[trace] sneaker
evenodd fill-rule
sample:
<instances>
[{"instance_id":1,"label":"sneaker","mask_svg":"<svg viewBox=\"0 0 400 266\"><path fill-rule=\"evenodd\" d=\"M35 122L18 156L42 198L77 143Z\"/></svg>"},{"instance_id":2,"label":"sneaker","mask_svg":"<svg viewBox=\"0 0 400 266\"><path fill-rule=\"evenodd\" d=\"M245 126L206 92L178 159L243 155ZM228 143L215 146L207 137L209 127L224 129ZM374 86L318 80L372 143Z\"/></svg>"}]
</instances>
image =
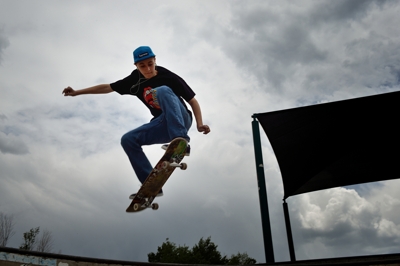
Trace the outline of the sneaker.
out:
<instances>
[{"instance_id":1,"label":"sneaker","mask_svg":"<svg viewBox=\"0 0 400 266\"><path fill-rule=\"evenodd\" d=\"M160 197L163 196L163 191L161 190L156 196L156 197ZM136 195L138 193L135 193L131 195L130 194L129 199L133 199Z\"/></svg>"},{"instance_id":2,"label":"sneaker","mask_svg":"<svg viewBox=\"0 0 400 266\"><path fill-rule=\"evenodd\" d=\"M190 156L190 151L191 149L189 144L188 144L186 149L185 156ZM163 144L161 148L165 150L167 150L167 149L169 145L170 144Z\"/></svg>"}]
</instances>

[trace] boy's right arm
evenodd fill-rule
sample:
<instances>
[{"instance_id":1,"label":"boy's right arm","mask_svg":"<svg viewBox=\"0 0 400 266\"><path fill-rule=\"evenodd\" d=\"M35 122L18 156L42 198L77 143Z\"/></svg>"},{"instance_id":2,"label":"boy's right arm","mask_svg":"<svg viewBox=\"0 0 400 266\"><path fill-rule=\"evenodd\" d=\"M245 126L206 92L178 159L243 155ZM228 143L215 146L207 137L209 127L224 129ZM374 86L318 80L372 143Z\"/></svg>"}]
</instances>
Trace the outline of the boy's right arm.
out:
<instances>
[{"instance_id":1,"label":"boy's right arm","mask_svg":"<svg viewBox=\"0 0 400 266\"><path fill-rule=\"evenodd\" d=\"M65 95L63 96L75 96L83 94L103 94L113 92L113 91L110 85L108 84L102 84L94 86L79 90L75 90L70 87L65 88L62 93Z\"/></svg>"}]
</instances>

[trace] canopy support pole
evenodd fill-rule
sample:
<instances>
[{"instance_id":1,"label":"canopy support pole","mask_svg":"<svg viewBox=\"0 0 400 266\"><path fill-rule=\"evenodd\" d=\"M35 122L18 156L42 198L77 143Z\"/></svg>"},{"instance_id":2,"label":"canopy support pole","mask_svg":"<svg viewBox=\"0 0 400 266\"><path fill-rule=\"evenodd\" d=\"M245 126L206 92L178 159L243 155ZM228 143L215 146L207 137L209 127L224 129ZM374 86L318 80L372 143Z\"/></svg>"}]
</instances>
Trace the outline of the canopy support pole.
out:
<instances>
[{"instance_id":1,"label":"canopy support pole","mask_svg":"<svg viewBox=\"0 0 400 266\"><path fill-rule=\"evenodd\" d=\"M292 262L296 261L295 251L294 246L292 232L291 228L290 219L289 215L288 206L286 202L286 199L283 199L283 206L285 222L287 234L288 245L289 247L290 259Z\"/></svg>"},{"instance_id":2,"label":"canopy support pole","mask_svg":"<svg viewBox=\"0 0 400 266\"><path fill-rule=\"evenodd\" d=\"M258 183L259 192L259 196L261 215L263 233L264 247L265 254L267 263L275 263L273 248L271 228L268 207L266 186L265 179L262 154L260 134L259 127L259 123L256 119L255 114L251 117L253 118L252 125L255 156L256 167Z\"/></svg>"}]
</instances>

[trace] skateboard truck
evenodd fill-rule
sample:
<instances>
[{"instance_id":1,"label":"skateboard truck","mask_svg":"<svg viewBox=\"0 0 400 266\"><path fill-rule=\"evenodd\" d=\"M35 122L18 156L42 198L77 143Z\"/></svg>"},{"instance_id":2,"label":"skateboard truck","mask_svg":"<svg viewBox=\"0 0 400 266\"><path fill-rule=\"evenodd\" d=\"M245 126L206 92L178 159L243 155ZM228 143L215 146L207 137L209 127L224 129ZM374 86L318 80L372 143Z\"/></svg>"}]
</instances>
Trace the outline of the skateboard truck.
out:
<instances>
[{"instance_id":1,"label":"skateboard truck","mask_svg":"<svg viewBox=\"0 0 400 266\"><path fill-rule=\"evenodd\" d=\"M159 207L158 203L153 203L149 206L145 206L145 208L152 208L153 210L157 210ZM144 205L142 205L139 203L135 203L133 206L133 210L136 211L137 211Z\"/></svg>"},{"instance_id":2,"label":"skateboard truck","mask_svg":"<svg viewBox=\"0 0 400 266\"><path fill-rule=\"evenodd\" d=\"M158 203L152 203L150 206L150 204L154 199L156 197L151 197L148 199L144 199L140 202L134 204L133 206L133 210L136 211L137 211L142 208L152 208L153 210L157 210L159 207Z\"/></svg>"},{"instance_id":3,"label":"skateboard truck","mask_svg":"<svg viewBox=\"0 0 400 266\"><path fill-rule=\"evenodd\" d=\"M187 168L187 164L185 163L178 163L175 161L172 162L166 161L165 160L162 164L162 168L165 169L169 167L176 167L176 168L178 167L183 170L186 170Z\"/></svg>"}]
</instances>

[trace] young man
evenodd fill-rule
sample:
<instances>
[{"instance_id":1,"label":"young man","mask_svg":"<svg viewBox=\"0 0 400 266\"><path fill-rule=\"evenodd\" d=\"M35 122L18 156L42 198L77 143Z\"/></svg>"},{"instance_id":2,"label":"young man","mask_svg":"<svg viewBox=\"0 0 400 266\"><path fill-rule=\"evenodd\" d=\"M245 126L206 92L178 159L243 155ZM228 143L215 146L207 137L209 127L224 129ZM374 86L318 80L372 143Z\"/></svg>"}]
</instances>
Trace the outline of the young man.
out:
<instances>
[{"instance_id":1,"label":"young man","mask_svg":"<svg viewBox=\"0 0 400 266\"><path fill-rule=\"evenodd\" d=\"M143 145L167 143L178 137L182 137L189 141L188 131L192 123L192 114L187 107L184 100L190 105L197 123L197 130L207 135L210 131L210 126L203 124L200 106L193 91L182 78L165 68L156 65L156 58L150 47L146 46L141 46L133 51L134 64L137 68L128 76L120 80L110 84L102 84L79 90L75 90L70 87L65 88L63 91L64 96L75 96L83 94L96 94L109 93L115 91L122 95L127 94L133 95L139 98L149 109L153 117L150 122L139 127L125 134L121 140L121 144L126 153L137 176L141 183L143 183L153 168L142 149ZM188 146L186 156L190 154L190 146ZM163 195L161 190L158 196ZM134 194L129 197L134 198Z\"/></svg>"}]
</instances>

